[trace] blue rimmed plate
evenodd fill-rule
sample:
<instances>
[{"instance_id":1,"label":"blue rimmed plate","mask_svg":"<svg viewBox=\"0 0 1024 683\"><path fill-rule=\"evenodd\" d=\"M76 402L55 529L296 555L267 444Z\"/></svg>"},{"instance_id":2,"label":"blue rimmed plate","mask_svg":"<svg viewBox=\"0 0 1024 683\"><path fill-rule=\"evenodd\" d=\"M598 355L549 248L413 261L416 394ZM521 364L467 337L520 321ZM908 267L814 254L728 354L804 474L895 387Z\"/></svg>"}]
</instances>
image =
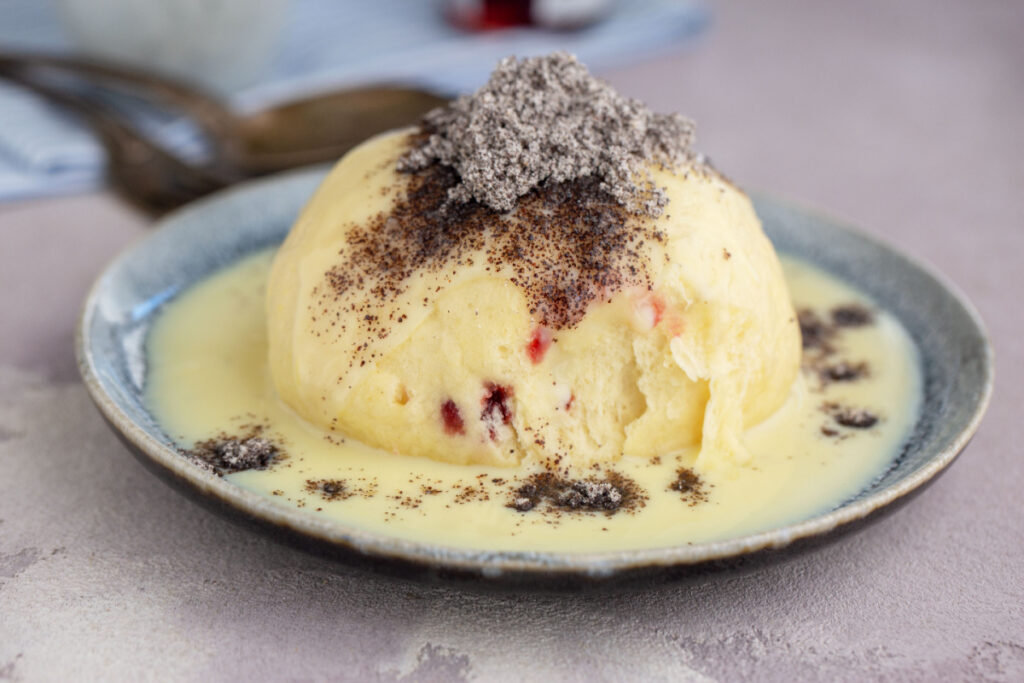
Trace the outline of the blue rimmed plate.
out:
<instances>
[{"instance_id":1,"label":"blue rimmed plate","mask_svg":"<svg viewBox=\"0 0 1024 683\"><path fill-rule=\"evenodd\" d=\"M87 297L75 342L81 375L102 414L145 467L194 499L260 532L318 554L411 577L461 580L483 585L579 589L640 581L661 581L692 572L738 564L749 565L810 548L867 524L911 498L953 462L977 429L992 391L993 353L977 313L955 289L939 275L876 240L825 217L767 197L754 198L758 214L777 249L814 263L871 295L900 320L919 348L924 378L924 404L912 434L890 468L857 495L830 511L786 526L726 540L650 550L592 553L475 551L401 539L367 531L277 503L198 468L180 455L144 402L147 363L145 339L160 306L186 288L248 253L279 243L326 172L316 168L250 183L197 203L165 219L152 234L120 255L102 274Z\"/></svg>"}]
</instances>

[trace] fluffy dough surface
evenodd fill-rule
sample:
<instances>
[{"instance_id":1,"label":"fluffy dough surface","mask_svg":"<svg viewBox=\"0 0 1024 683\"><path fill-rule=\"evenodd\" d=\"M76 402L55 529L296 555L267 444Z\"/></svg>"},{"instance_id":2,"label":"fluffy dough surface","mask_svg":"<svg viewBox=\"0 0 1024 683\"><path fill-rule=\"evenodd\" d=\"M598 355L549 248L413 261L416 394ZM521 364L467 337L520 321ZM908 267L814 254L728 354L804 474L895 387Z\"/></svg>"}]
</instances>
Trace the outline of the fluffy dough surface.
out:
<instances>
[{"instance_id":1,"label":"fluffy dough surface","mask_svg":"<svg viewBox=\"0 0 1024 683\"><path fill-rule=\"evenodd\" d=\"M650 457L701 444L699 465L719 461L746 462L742 430L768 417L786 401L800 366L800 334L778 260L745 194L712 171L651 169L656 184L665 188L669 203L657 226L666 237L662 244L647 244L652 290L627 289L593 305L575 327L552 331L553 342L538 363L528 351L539 330L523 293L501 269L485 270L485 258L469 259L457 268L416 270L397 297L382 300L354 287L344 297L362 297L361 315L372 314L383 320L406 316L384 336L366 335L354 314L323 302L324 274L339 262L350 230L387 211L409 179L393 170L409 131L400 131L373 138L347 154L335 167L304 210L274 260L267 295L271 374L280 397L301 416L318 426L387 450L451 462L502 465L554 459L582 467L626 454ZM364 344L361 358L369 362L354 362L353 349Z\"/></svg>"}]
</instances>

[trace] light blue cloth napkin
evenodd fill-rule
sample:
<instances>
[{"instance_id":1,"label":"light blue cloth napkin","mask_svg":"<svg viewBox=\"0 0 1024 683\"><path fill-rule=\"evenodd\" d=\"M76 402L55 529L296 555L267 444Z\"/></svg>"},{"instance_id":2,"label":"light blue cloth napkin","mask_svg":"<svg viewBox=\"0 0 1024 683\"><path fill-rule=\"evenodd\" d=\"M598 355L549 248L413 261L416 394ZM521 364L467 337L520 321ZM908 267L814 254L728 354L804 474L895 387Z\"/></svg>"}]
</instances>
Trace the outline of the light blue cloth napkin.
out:
<instances>
[{"instance_id":1,"label":"light blue cloth napkin","mask_svg":"<svg viewBox=\"0 0 1024 683\"><path fill-rule=\"evenodd\" d=\"M461 32L444 21L437 3L424 0L294 0L278 53L258 83L222 95L239 111L248 111L320 90L368 82L405 82L433 88L444 93L466 92L480 86L497 60L511 54L526 56L562 49L575 53L594 70L688 44L707 25L708 13L700 0L619 0L609 18L583 31L567 33L522 29L476 34ZM104 156L102 148L74 117L57 110L30 93L0 80L0 200L76 192L95 188L103 182ZM0 25L0 48L68 54L73 48L60 23L52 0L4 0ZM180 152L198 145L194 131L175 120L147 120L142 122L165 145Z\"/></svg>"}]
</instances>

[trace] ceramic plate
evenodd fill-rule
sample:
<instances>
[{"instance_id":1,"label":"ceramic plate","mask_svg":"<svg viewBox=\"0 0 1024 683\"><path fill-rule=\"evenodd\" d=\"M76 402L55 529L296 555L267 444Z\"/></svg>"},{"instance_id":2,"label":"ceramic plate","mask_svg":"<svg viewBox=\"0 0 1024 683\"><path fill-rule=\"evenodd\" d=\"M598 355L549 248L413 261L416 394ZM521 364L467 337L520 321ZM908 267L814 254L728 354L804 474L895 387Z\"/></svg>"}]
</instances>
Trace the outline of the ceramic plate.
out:
<instances>
[{"instance_id":1,"label":"ceramic plate","mask_svg":"<svg viewBox=\"0 0 1024 683\"><path fill-rule=\"evenodd\" d=\"M145 466L194 499L279 540L336 559L410 577L468 581L484 585L577 588L640 581L661 581L695 571L763 562L809 548L860 527L905 502L951 464L976 431L990 395L992 383L992 352L977 313L951 285L931 270L867 236L830 219L764 196L755 198L756 209L778 250L817 264L869 294L901 321L919 347L924 381L923 409L912 433L890 468L855 496L830 511L787 526L727 540L656 549L580 554L553 552L480 552L394 538L325 520L298 508L287 507L199 469L179 454L143 401L147 370L145 336L162 305L184 289L248 253L279 243L326 171L317 168L244 185L195 204L165 219L152 234L120 255L99 278L86 300L76 341L79 366L88 389L106 419Z\"/></svg>"}]
</instances>

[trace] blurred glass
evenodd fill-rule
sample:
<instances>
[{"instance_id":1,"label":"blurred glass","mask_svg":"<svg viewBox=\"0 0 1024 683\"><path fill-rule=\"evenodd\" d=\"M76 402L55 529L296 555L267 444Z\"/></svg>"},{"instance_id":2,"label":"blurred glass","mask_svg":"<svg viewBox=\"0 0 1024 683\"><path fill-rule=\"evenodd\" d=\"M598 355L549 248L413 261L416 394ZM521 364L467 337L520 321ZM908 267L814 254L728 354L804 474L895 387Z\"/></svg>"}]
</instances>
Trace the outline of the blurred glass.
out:
<instances>
[{"instance_id":1,"label":"blurred glass","mask_svg":"<svg viewBox=\"0 0 1024 683\"><path fill-rule=\"evenodd\" d=\"M448 0L446 7L448 19L455 24L469 30L482 31L530 25L561 30L573 30L592 24L606 15L612 4L612 0Z\"/></svg>"}]
</instances>

